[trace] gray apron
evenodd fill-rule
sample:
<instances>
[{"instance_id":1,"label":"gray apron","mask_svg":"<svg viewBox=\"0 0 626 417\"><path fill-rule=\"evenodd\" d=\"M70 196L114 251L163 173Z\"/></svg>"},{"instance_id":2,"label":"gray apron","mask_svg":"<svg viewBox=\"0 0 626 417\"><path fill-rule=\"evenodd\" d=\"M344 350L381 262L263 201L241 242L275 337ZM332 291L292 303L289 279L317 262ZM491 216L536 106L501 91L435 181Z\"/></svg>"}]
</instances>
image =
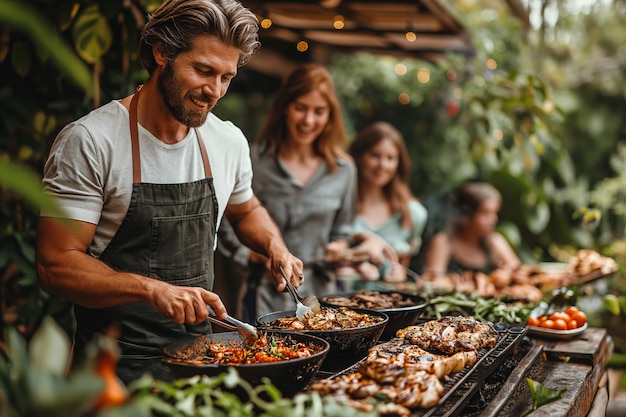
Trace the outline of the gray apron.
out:
<instances>
[{"instance_id":1,"label":"gray apron","mask_svg":"<svg viewBox=\"0 0 626 417\"><path fill-rule=\"evenodd\" d=\"M137 91L131 100L130 109L130 121L133 167L133 191L128 211L119 229L100 257L102 261L115 270L139 274L180 286L201 287L210 291L213 285L213 245L215 237L218 207L209 160L200 132L196 128L196 135L202 156L206 178L195 182L176 184L161 184L141 183L141 174L137 121ZM121 331L119 339L121 354L117 369L118 377L127 384L146 373L151 373L156 379L172 381L173 377L167 366L161 363L164 347L182 336L210 333L212 327L207 323L196 325L177 324L145 302L139 302L110 308L92 309L74 305L77 324L75 347L75 359L79 358L89 340L112 324L118 324Z\"/></svg>"}]
</instances>

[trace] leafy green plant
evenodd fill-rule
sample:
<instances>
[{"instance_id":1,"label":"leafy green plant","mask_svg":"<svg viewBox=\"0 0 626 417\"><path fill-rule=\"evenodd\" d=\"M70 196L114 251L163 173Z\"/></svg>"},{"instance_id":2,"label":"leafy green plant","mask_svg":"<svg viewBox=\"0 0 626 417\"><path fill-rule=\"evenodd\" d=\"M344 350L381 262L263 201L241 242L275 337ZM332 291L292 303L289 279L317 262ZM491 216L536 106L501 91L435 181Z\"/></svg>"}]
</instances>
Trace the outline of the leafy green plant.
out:
<instances>
[{"instance_id":1,"label":"leafy green plant","mask_svg":"<svg viewBox=\"0 0 626 417\"><path fill-rule=\"evenodd\" d=\"M562 398L563 394L568 390L566 389L555 389L549 388L538 382L530 378L526 378L526 381L530 389L533 403L532 405L532 409L523 415L522 417L528 415L542 406L558 400Z\"/></svg>"},{"instance_id":2,"label":"leafy green plant","mask_svg":"<svg viewBox=\"0 0 626 417\"><path fill-rule=\"evenodd\" d=\"M46 317L28 345L21 334L14 328L8 328L6 352L0 357L0 414L11 417L46 415L52 417L78 417L86 414L95 399L104 386L102 379L93 372L78 372L67 378L64 376L70 354L70 342L66 335L52 319Z\"/></svg>"},{"instance_id":3,"label":"leafy green plant","mask_svg":"<svg viewBox=\"0 0 626 417\"><path fill-rule=\"evenodd\" d=\"M317 393L300 393L292 398L283 398L278 389L267 380L261 385L253 387L239 376L234 366L228 372L214 377L200 375L171 382L156 380L148 374L132 383L127 390L126 401L120 403L119 399L112 403L107 395L109 389L101 366L104 357L104 365L110 371L120 352L115 339L105 335L98 335L89 348L86 360L66 375L70 353L70 342L64 331L50 318L45 318L28 344L16 329L10 328L8 332L7 344L0 357L0 415L10 417L46 416L51 417L199 417L203 416L224 417L375 417L379 415L375 408L370 412L360 411L346 404L342 404L330 397L322 397Z\"/></svg>"},{"instance_id":4,"label":"leafy green plant","mask_svg":"<svg viewBox=\"0 0 626 417\"><path fill-rule=\"evenodd\" d=\"M366 412L338 402L331 397L323 397L317 392L295 394L294 398L283 398L278 390L268 381L255 388L239 377L235 367L231 367L228 372L214 377L203 375L178 380L174 382L155 381L148 375L134 382L130 387L133 402L149 409L155 414L165 417L190 417L194 416L235 417L252 417L256 416L273 417L374 417L380 415L376 410ZM238 388L246 394L235 395L232 390ZM248 398L242 401L241 396Z\"/></svg>"}]
</instances>

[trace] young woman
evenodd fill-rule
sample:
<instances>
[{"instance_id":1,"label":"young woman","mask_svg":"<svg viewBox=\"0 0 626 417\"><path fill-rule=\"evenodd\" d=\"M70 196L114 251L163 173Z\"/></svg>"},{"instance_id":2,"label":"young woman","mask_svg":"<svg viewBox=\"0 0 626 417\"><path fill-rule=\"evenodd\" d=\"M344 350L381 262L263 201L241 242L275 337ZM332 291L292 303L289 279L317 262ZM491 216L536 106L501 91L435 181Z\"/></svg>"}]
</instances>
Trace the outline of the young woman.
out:
<instances>
[{"instance_id":1,"label":"young woman","mask_svg":"<svg viewBox=\"0 0 626 417\"><path fill-rule=\"evenodd\" d=\"M395 282L407 280L406 269L409 265L411 257L419 252L422 242L422 236L427 218L427 210L413 195L409 187L410 161L403 138L400 132L389 123L378 121L361 130L349 148L349 152L356 162L358 174L358 189L357 216L355 222L355 230L375 233L387 241L397 254L399 262L393 263L385 262L379 269L379 276L388 281Z\"/></svg>"},{"instance_id":2,"label":"young woman","mask_svg":"<svg viewBox=\"0 0 626 417\"><path fill-rule=\"evenodd\" d=\"M520 265L520 260L505 238L495 230L498 220L498 215L501 205L501 196L498 190L489 184L482 182L470 182L462 186L455 191L452 203L452 217L448 230L434 235L429 244L424 271L425 275L438 277L451 273L461 273L465 271L482 272L489 275L495 268L514 269Z\"/></svg>"},{"instance_id":3,"label":"young woman","mask_svg":"<svg viewBox=\"0 0 626 417\"><path fill-rule=\"evenodd\" d=\"M251 155L254 175L253 182L254 193L262 202L281 231L285 242L290 251L305 262L304 277L298 291L301 296L313 295L320 296L338 291L335 281L314 265L313 260L323 258L327 252L340 252L347 249L354 238L353 225L356 212L356 168L349 155L343 150L347 143L341 112L331 75L323 66L307 64L295 69L283 82L275 98L265 125L251 146ZM247 318L275 311L295 309L294 303L287 293L278 292L265 268L265 258L242 246L231 245L228 255L231 259L246 260L251 266L251 274L248 284L254 291L247 291L245 305ZM384 251L381 238L368 238L359 245L373 253ZM232 243L225 226L219 233L224 247Z\"/></svg>"}]
</instances>

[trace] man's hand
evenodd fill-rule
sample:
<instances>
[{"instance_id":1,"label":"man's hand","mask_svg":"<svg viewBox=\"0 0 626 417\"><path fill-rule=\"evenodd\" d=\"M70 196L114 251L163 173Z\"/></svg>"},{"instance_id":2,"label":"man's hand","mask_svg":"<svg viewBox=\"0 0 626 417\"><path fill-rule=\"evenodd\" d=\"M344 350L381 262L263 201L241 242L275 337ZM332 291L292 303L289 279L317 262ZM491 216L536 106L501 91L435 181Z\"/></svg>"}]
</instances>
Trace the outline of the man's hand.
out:
<instances>
[{"instance_id":1,"label":"man's hand","mask_svg":"<svg viewBox=\"0 0 626 417\"><path fill-rule=\"evenodd\" d=\"M225 319L227 315L226 310L219 296L216 294L199 287L191 287L175 286L159 280L151 280L150 287L150 295L149 302L152 307L168 316L174 322L180 324L199 324L206 320L208 316L208 312L207 305L211 306L219 319Z\"/></svg>"},{"instance_id":2,"label":"man's hand","mask_svg":"<svg viewBox=\"0 0 626 417\"><path fill-rule=\"evenodd\" d=\"M282 274L281 268L294 287L297 288L304 282L303 267L303 262L299 259L287 251L279 253L271 253L269 259L268 264L270 273L277 283L277 291L281 292L285 290L286 284Z\"/></svg>"}]
</instances>

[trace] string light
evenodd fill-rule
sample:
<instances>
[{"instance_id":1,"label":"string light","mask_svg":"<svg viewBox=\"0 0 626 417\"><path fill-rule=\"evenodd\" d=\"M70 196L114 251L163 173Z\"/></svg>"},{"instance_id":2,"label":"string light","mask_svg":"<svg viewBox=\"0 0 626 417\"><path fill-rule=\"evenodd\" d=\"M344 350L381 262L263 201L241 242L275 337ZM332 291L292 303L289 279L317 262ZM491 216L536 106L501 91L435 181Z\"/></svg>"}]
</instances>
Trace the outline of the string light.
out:
<instances>
[{"instance_id":1,"label":"string light","mask_svg":"<svg viewBox=\"0 0 626 417\"><path fill-rule=\"evenodd\" d=\"M415 42L417 38L416 34L412 31L407 31L409 32L406 32L405 36L407 40L407 41L411 42Z\"/></svg>"},{"instance_id":2,"label":"string light","mask_svg":"<svg viewBox=\"0 0 626 417\"><path fill-rule=\"evenodd\" d=\"M401 103L399 104L408 105L411 101L410 96L406 93L400 93L398 96L398 101Z\"/></svg>"},{"instance_id":3,"label":"string light","mask_svg":"<svg viewBox=\"0 0 626 417\"><path fill-rule=\"evenodd\" d=\"M305 41L301 41L299 42L298 42L296 47L299 52L304 52L308 50L309 46L307 42Z\"/></svg>"},{"instance_id":4,"label":"string light","mask_svg":"<svg viewBox=\"0 0 626 417\"><path fill-rule=\"evenodd\" d=\"M424 84L429 82L430 78L430 73L428 69L422 68L418 71L417 76L417 78L419 82L424 83Z\"/></svg>"},{"instance_id":5,"label":"string light","mask_svg":"<svg viewBox=\"0 0 626 417\"><path fill-rule=\"evenodd\" d=\"M486 64L489 69L493 70L497 68L497 62L493 59L489 58L491 59L487 59Z\"/></svg>"},{"instance_id":6,"label":"string light","mask_svg":"<svg viewBox=\"0 0 626 417\"><path fill-rule=\"evenodd\" d=\"M270 26L271 28L272 23L271 19L267 18L265 18L260 22L260 26L265 29L268 29Z\"/></svg>"},{"instance_id":7,"label":"string light","mask_svg":"<svg viewBox=\"0 0 626 417\"><path fill-rule=\"evenodd\" d=\"M344 21L344 17L341 15L336 15L333 20L333 26L334 28L339 30L344 28L345 23Z\"/></svg>"},{"instance_id":8,"label":"string light","mask_svg":"<svg viewBox=\"0 0 626 417\"><path fill-rule=\"evenodd\" d=\"M321 0L320 3L321 6L325 8L334 8L338 6L341 2L341 0Z\"/></svg>"},{"instance_id":9,"label":"string light","mask_svg":"<svg viewBox=\"0 0 626 417\"><path fill-rule=\"evenodd\" d=\"M394 67L394 71L399 75L405 75L407 72L407 67L403 64L398 64Z\"/></svg>"}]
</instances>

